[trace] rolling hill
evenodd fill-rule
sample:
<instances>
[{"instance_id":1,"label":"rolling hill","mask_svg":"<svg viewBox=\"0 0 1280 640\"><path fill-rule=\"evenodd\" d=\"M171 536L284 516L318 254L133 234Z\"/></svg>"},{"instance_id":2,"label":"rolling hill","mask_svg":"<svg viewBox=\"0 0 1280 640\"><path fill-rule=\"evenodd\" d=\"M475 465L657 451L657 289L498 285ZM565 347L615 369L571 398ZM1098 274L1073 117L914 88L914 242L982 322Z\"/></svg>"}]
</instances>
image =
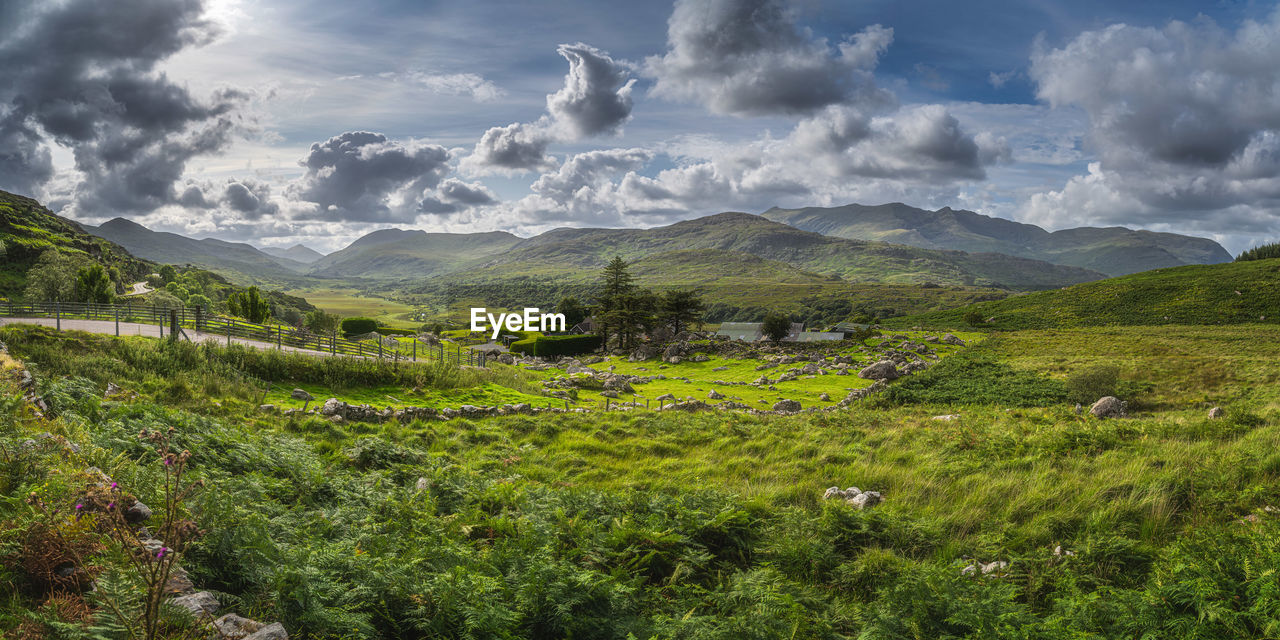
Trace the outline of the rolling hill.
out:
<instances>
[{"instance_id":1,"label":"rolling hill","mask_svg":"<svg viewBox=\"0 0 1280 640\"><path fill-rule=\"evenodd\" d=\"M728 212L650 229L610 229L566 228L553 230L523 241L497 257L458 277L468 279L506 273L553 278L572 278L575 272L586 272L592 276L615 254L633 262L662 253L686 250L717 250L747 254L825 276L834 276L850 282L885 284L925 284L990 287L1017 290L1035 290L1100 279L1103 273L1000 254L933 250L885 243L842 239L805 231L751 214Z\"/></svg>"},{"instance_id":2,"label":"rolling hill","mask_svg":"<svg viewBox=\"0 0 1280 640\"><path fill-rule=\"evenodd\" d=\"M431 233L419 230L383 229L363 236L343 249L325 256L311 263L308 274L328 278L404 279L429 277L461 268L465 265L490 258L507 250L521 241L520 237L504 232L492 232L467 234Z\"/></svg>"},{"instance_id":3,"label":"rolling hill","mask_svg":"<svg viewBox=\"0 0 1280 640\"><path fill-rule=\"evenodd\" d=\"M242 282L255 284L287 282L297 278L306 265L289 259L269 255L248 244L229 242L212 238L196 239L172 233L154 231L124 218L114 218L97 227L85 226L86 231L125 247L132 254L160 263L180 265L191 264Z\"/></svg>"},{"instance_id":4,"label":"rolling hill","mask_svg":"<svg viewBox=\"0 0 1280 640\"><path fill-rule=\"evenodd\" d=\"M955 309L891 319L885 323L894 326L964 326L964 314L975 310L984 318L994 318L990 328L1010 330L1133 325L1201 325L1259 323L1280 323L1280 258L1211 265L1196 265L1156 270L1072 286L1065 289L1032 293Z\"/></svg>"},{"instance_id":5,"label":"rolling hill","mask_svg":"<svg viewBox=\"0 0 1280 640\"><path fill-rule=\"evenodd\" d=\"M26 272L38 259L43 252L51 248L70 255L86 257L117 271L122 281L132 282L151 272L154 266L132 255L120 245L90 234L76 222L56 215L33 199L0 190L0 296L6 297L21 293L26 285Z\"/></svg>"},{"instance_id":6,"label":"rolling hill","mask_svg":"<svg viewBox=\"0 0 1280 640\"><path fill-rule=\"evenodd\" d=\"M296 244L288 248L274 247L266 247L259 250L272 257L286 260L304 265L309 265L324 257L326 255L300 244Z\"/></svg>"},{"instance_id":7,"label":"rolling hill","mask_svg":"<svg viewBox=\"0 0 1280 640\"><path fill-rule=\"evenodd\" d=\"M1050 232L1036 226L949 208L929 211L897 203L876 206L850 205L831 208L771 209L763 213L763 217L805 230L848 239L881 241L930 249L949 249L973 252L994 252L1094 270L1113 276L1166 267L1229 262L1233 257L1213 240L1176 234L1134 230L1120 227L1098 228L1083 227Z\"/></svg>"}]
</instances>

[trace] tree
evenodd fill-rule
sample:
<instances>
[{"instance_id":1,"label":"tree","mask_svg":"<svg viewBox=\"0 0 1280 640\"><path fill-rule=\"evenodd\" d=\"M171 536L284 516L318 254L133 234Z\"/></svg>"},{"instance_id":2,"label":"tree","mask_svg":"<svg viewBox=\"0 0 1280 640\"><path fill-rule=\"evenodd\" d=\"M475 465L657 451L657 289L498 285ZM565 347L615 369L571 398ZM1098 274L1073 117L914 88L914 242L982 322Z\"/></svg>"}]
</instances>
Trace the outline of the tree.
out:
<instances>
[{"instance_id":1,"label":"tree","mask_svg":"<svg viewBox=\"0 0 1280 640\"><path fill-rule=\"evenodd\" d=\"M186 299L186 304L191 307L199 307L208 311L212 303L210 299L202 294L196 293L191 295Z\"/></svg>"},{"instance_id":2,"label":"tree","mask_svg":"<svg viewBox=\"0 0 1280 640\"><path fill-rule=\"evenodd\" d=\"M687 327L696 324L701 324L706 307L698 292L694 290L669 290L662 295L659 304L659 320L671 327L674 334L678 334Z\"/></svg>"},{"instance_id":3,"label":"tree","mask_svg":"<svg viewBox=\"0 0 1280 640\"><path fill-rule=\"evenodd\" d=\"M30 302L60 302L73 300L76 293L75 289L77 266L72 260L57 250L52 248L44 251L33 267L28 270L25 297Z\"/></svg>"},{"instance_id":4,"label":"tree","mask_svg":"<svg viewBox=\"0 0 1280 640\"><path fill-rule=\"evenodd\" d=\"M322 310L316 310L308 312L304 318L303 323L306 329L314 333L322 335L326 335L334 333L337 329L341 318L337 315L328 313Z\"/></svg>"},{"instance_id":5,"label":"tree","mask_svg":"<svg viewBox=\"0 0 1280 640\"><path fill-rule=\"evenodd\" d=\"M110 303L114 297L114 287L106 270L101 264L93 264L78 269L75 280L75 297L77 301L93 303Z\"/></svg>"},{"instance_id":6,"label":"tree","mask_svg":"<svg viewBox=\"0 0 1280 640\"><path fill-rule=\"evenodd\" d=\"M785 315L775 312L770 312L764 317L762 329L764 336L775 342L779 342L790 333L791 323L790 319Z\"/></svg>"},{"instance_id":7,"label":"tree","mask_svg":"<svg viewBox=\"0 0 1280 640\"><path fill-rule=\"evenodd\" d=\"M985 324L985 320L982 314L976 310L968 310L962 315L962 319L969 325L975 327L980 326Z\"/></svg>"},{"instance_id":8,"label":"tree","mask_svg":"<svg viewBox=\"0 0 1280 640\"><path fill-rule=\"evenodd\" d=\"M255 285L246 290L235 293L228 297L227 304L228 312L232 315L244 318L255 323L261 323L271 317L271 311L269 303L261 297L261 293Z\"/></svg>"},{"instance_id":9,"label":"tree","mask_svg":"<svg viewBox=\"0 0 1280 640\"><path fill-rule=\"evenodd\" d=\"M178 276L176 269L171 265L166 264L160 267L158 273L165 284L175 282Z\"/></svg>"},{"instance_id":10,"label":"tree","mask_svg":"<svg viewBox=\"0 0 1280 640\"><path fill-rule=\"evenodd\" d=\"M566 328L572 327L584 321L589 315L587 307L580 302L576 297L570 296L561 299L556 306L556 312L563 314L565 316Z\"/></svg>"},{"instance_id":11,"label":"tree","mask_svg":"<svg viewBox=\"0 0 1280 640\"><path fill-rule=\"evenodd\" d=\"M633 279L628 270L628 264L619 256L615 256L603 270L602 275L604 282L603 290L600 296L596 317L599 324L599 332L602 337L602 343L607 351L611 333L617 337L619 346L624 347L629 340L624 340L624 327L626 323L625 317L630 311L624 310L624 306L634 306L635 301L627 299L635 290Z\"/></svg>"}]
</instances>

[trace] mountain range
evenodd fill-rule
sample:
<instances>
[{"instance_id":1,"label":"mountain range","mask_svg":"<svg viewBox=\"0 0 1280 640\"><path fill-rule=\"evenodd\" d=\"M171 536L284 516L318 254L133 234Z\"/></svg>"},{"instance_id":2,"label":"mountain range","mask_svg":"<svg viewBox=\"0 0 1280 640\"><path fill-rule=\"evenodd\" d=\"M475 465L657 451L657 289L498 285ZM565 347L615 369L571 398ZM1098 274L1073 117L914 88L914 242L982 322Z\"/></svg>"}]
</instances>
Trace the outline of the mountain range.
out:
<instances>
[{"instance_id":1,"label":"mountain range","mask_svg":"<svg viewBox=\"0 0 1280 640\"><path fill-rule=\"evenodd\" d=\"M296 244L288 248L272 247L265 247L260 250L273 257L288 260L306 265L310 265L326 255L300 244Z\"/></svg>"},{"instance_id":2,"label":"mountain range","mask_svg":"<svg viewBox=\"0 0 1280 640\"><path fill-rule=\"evenodd\" d=\"M972 252L994 252L1094 270L1113 276L1176 266L1230 262L1233 257L1215 241L1203 238L1115 227L1102 228L1084 227L1049 232L1037 226L946 207L933 212L899 203L874 206L853 204L832 208L770 209L762 214L765 218L817 233L849 239L881 241L930 249L948 249Z\"/></svg>"}]
</instances>

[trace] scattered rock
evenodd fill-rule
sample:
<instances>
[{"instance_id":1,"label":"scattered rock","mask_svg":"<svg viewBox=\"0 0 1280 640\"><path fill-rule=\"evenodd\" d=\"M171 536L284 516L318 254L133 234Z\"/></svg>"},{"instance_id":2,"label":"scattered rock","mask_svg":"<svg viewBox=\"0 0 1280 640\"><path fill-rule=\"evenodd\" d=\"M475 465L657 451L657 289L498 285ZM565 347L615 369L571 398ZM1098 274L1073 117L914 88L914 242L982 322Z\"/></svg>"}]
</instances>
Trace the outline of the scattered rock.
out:
<instances>
[{"instance_id":1,"label":"scattered rock","mask_svg":"<svg viewBox=\"0 0 1280 640\"><path fill-rule=\"evenodd\" d=\"M202 591L187 595L176 597L171 600L171 604L187 611L192 615L198 618L205 616L210 616L217 611L220 605L215 597L207 591Z\"/></svg>"},{"instance_id":2,"label":"scattered rock","mask_svg":"<svg viewBox=\"0 0 1280 640\"><path fill-rule=\"evenodd\" d=\"M314 398L311 394L304 390L296 387L291 394L291 399L300 400L307 402L314 400Z\"/></svg>"},{"instance_id":3,"label":"scattered rock","mask_svg":"<svg viewBox=\"0 0 1280 640\"><path fill-rule=\"evenodd\" d=\"M801 404L797 401L789 399L785 399L775 403L772 407L773 411L789 413L797 412L801 410Z\"/></svg>"},{"instance_id":4,"label":"scattered rock","mask_svg":"<svg viewBox=\"0 0 1280 640\"><path fill-rule=\"evenodd\" d=\"M824 392L819 395L819 400L822 401L826 402L830 401L830 395L826 392Z\"/></svg>"},{"instance_id":5,"label":"scattered rock","mask_svg":"<svg viewBox=\"0 0 1280 640\"><path fill-rule=\"evenodd\" d=\"M724 399L725 396L716 390L712 389L708 394L708 399L717 400Z\"/></svg>"},{"instance_id":6,"label":"scattered rock","mask_svg":"<svg viewBox=\"0 0 1280 640\"><path fill-rule=\"evenodd\" d=\"M958 346L965 346L967 342L950 333L946 333L941 339L942 343Z\"/></svg>"},{"instance_id":7,"label":"scattered rock","mask_svg":"<svg viewBox=\"0 0 1280 640\"><path fill-rule=\"evenodd\" d=\"M113 382L109 382L104 393L104 398L109 398L123 393L123 389L117 385Z\"/></svg>"},{"instance_id":8,"label":"scattered rock","mask_svg":"<svg viewBox=\"0 0 1280 640\"><path fill-rule=\"evenodd\" d=\"M1126 416L1127 407L1127 403L1113 396L1106 396L1101 398L1091 406L1090 413L1094 416L1100 418L1122 418Z\"/></svg>"},{"instance_id":9,"label":"scattered rock","mask_svg":"<svg viewBox=\"0 0 1280 640\"><path fill-rule=\"evenodd\" d=\"M259 411L265 413L275 413L276 409L275 405L271 404L264 404L259 406Z\"/></svg>"},{"instance_id":10,"label":"scattered rock","mask_svg":"<svg viewBox=\"0 0 1280 640\"><path fill-rule=\"evenodd\" d=\"M142 523L151 517L153 513L151 509L141 501L137 501L124 512L124 516L127 522L134 524Z\"/></svg>"},{"instance_id":11,"label":"scattered rock","mask_svg":"<svg viewBox=\"0 0 1280 640\"><path fill-rule=\"evenodd\" d=\"M288 635L280 622L265 624L233 614L227 614L212 622L220 640L287 640Z\"/></svg>"},{"instance_id":12,"label":"scattered rock","mask_svg":"<svg viewBox=\"0 0 1280 640\"><path fill-rule=\"evenodd\" d=\"M837 485L829 488L824 492L823 499L842 499L847 503L860 510L872 507L878 504L882 501L882 496L880 492L874 491L861 491L857 486L841 490Z\"/></svg>"},{"instance_id":13,"label":"scattered rock","mask_svg":"<svg viewBox=\"0 0 1280 640\"><path fill-rule=\"evenodd\" d=\"M1214 407L1209 410L1208 415L1209 420L1215 420L1223 418L1225 416L1225 412L1222 408L1218 407Z\"/></svg>"},{"instance_id":14,"label":"scattered rock","mask_svg":"<svg viewBox=\"0 0 1280 640\"><path fill-rule=\"evenodd\" d=\"M877 380L890 380L897 379L900 375L894 362L890 360L882 360L859 371L859 377L866 379Z\"/></svg>"},{"instance_id":15,"label":"scattered rock","mask_svg":"<svg viewBox=\"0 0 1280 640\"><path fill-rule=\"evenodd\" d=\"M1076 555L1073 551L1063 549L1062 545L1057 545L1054 550L1052 554L1056 557L1072 557Z\"/></svg>"},{"instance_id":16,"label":"scattered rock","mask_svg":"<svg viewBox=\"0 0 1280 640\"><path fill-rule=\"evenodd\" d=\"M940 415L932 417L932 420L939 421L952 421L960 419L960 415L956 414L947 414L945 415Z\"/></svg>"}]
</instances>

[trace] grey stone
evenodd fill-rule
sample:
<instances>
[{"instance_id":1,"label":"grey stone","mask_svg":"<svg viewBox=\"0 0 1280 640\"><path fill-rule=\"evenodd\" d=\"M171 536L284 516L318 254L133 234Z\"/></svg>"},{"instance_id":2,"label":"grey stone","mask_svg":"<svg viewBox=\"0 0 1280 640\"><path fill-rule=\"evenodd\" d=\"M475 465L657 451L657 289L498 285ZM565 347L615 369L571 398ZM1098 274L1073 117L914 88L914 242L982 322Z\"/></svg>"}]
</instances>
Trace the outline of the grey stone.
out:
<instances>
[{"instance_id":1,"label":"grey stone","mask_svg":"<svg viewBox=\"0 0 1280 640\"><path fill-rule=\"evenodd\" d=\"M296 400L300 400L308 402L314 400L313 396L304 390L299 388L295 388L291 394L291 398Z\"/></svg>"},{"instance_id":2,"label":"grey stone","mask_svg":"<svg viewBox=\"0 0 1280 640\"><path fill-rule=\"evenodd\" d=\"M137 501L125 511L124 516L127 522L136 524L143 522L151 517L153 513L151 509L141 501Z\"/></svg>"},{"instance_id":3,"label":"grey stone","mask_svg":"<svg viewBox=\"0 0 1280 640\"><path fill-rule=\"evenodd\" d=\"M1222 408L1218 407L1214 407L1209 410L1208 415L1208 419L1215 420L1223 418L1225 416L1225 412Z\"/></svg>"},{"instance_id":4,"label":"grey stone","mask_svg":"<svg viewBox=\"0 0 1280 640\"><path fill-rule=\"evenodd\" d=\"M894 363L889 360L883 360L862 369L858 374L860 378L875 380L890 380L897 379L900 375Z\"/></svg>"},{"instance_id":5,"label":"grey stone","mask_svg":"<svg viewBox=\"0 0 1280 640\"><path fill-rule=\"evenodd\" d=\"M1126 416L1127 407L1126 403L1113 396L1106 396L1101 398L1091 406L1090 413L1094 416L1100 418L1122 418Z\"/></svg>"},{"instance_id":6,"label":"grey stone","mask_svg":"<svg viewBox=\"0 0 1280 640\"><path fill-rule=\"evenodd\" d=\"M774 411L791 413L801 411L801 404L797 401L789 399L785 399L775 403L772 407L773 412Z\"/></svg>"},{"instance_id":7,"label":"grey stone","mask_svg":"<svg viewBox=\"0 0 1280 640\"><path fill-rule=\"evenodd\" d=\"M245 638L245 640L288 640L288 634L281 623L275 622L263 627L256 632Z\"/></svg>"},{"instance_id":8,"label":"grey stone","mask_svg":"<svg viewBox=\"0 0 1280 640\"><path fill-rule=\"evenodd\" d=\"M171 604L187 611L192 615L198 618L207 615L211 615L217 611L220 605L215 597L210 593L206 591L202 591L187 595L176 597L170 601Z\"/></svg>"}]
</instances>

